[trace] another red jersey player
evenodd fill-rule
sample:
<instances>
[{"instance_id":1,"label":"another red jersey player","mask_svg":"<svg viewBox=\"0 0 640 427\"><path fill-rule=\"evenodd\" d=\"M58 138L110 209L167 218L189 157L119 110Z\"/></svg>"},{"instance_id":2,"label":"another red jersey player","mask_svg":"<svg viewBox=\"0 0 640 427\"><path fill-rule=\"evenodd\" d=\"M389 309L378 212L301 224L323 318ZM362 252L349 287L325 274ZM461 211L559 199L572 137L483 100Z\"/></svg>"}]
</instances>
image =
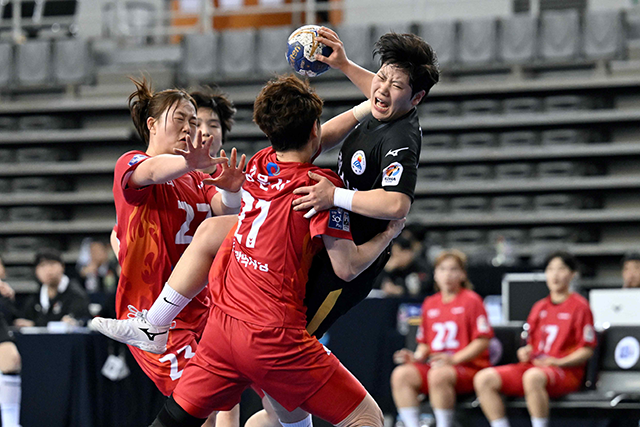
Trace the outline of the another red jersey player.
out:
<instances>
[{"instance_id":1,"label":"another red jersey player","mask_svg":"<svg viewBox=\"0 0 640 427\"><path fill-rule=\"evenodd\" d=\"M272 146L256 154L247 165L247 180L244 186L243 204L237 228L231 232L216 258L209 277L213 304L197 355L190 361L178 386L152 426L198 426L212 411L229 409L239 402L242 391L252 384L263 390L289 410L300 407L340 426L383 426L382 412L360 383L314 338L306 330L306 318L303 303L308 272L313 255L325 245L337 272L344 279L352 279L371 264L403 227L403 221L395 221L384 231L365 244L356 246L351 239L348 213L340 209L332 209L309 219L291 209L294 188L311 183L308 172L320 173L339 185L340 177L329 171L324 171L309 163L320 147L322 101L307 84L291 75L268 83L259 94L254 105L254 120L270 139Z\"/></svg>"},{"instance_id":2,"label":"another red jersey player","mask_svg":"<svg viewBox=\"0 0 640 427\"><path fill-rule=\"evenodd\" d=\"M587 300L568 289L576 273L577 262L573 255L563 251L554 253L547 258L545 273L550 295L534 304L527 320L529 327L528 344L518 350L517 355L520 363L485 369L478 373L473 382L483 411L492 427L508 427L509 423L505 415L505 410L500 393L509 396L525 396L533 427L546 427L548 423L550 397L559 397L579 389L582 383L586 363L593 354L593 348L596 344L592 315Z\"/></svg>"},{"instance_id":3,"label":"another red jersey player","mask_svg":"<svg viewBox=\"0 0 640 427\"><path fill-rule=\"evenodd\" d=\"M422 306L422 322L417 335L418 345L415 352L406 349L400 350L393 356L396 361L404 363L393 371L391 379L392 393L401 418L407 427L419 427L419 394L428 394L438 427L452 427L456 394L465 394L473 391L473 378L478 371L490 366L488 349L489 341L493 336L482 301L479 295L472 291L466 272L466 254L456 250L449 250L440 254L435 262L434 281L439 292L432 296L426 298Z\"/></svg>"},{"instance_id":4,"label":"another red jersey player","mask_svg":"<svg viewBox=\"0 0 640 427\"><path fill-rule=\"evenodd\" d=\"M114 174L114 194L117 216L118 257L122 270L116 297L116 312L119 319L142 317L142 307L149 307L158 296L173 304L178 304L181 296L162 289L178 260L191 241L197 226L210 216L237 213L240 205L240 189L244 181L242 170L244 158L240 161L240 167L236 168L236 153L232 150L231 159L210 157L209 151L212 137L203 142L201 132L196 133L196 104L189 94L180 90L167 90L155 93L151 91L145 81L133 81L138 89L128 98L134 126L147 146L146 152L132 151L125 154L117 161ZM130 350L143 370L154 382L163 394L168 395L173 391L189 358L193 357L208 314L210 303L207 292L201 292L177 318L166 350L155 354L130 346ZM229 190L226 194L202 183L211 177L195 169L212 169L221 162L223 172L215 182L219 187ZM168 327L162 331L143 328L136 332L152 343L155 336L167 334ZM101 324L100 319L92 324L98 330ZM228 217L232 222L236 217Z\"/></svg>"}]
</instances>

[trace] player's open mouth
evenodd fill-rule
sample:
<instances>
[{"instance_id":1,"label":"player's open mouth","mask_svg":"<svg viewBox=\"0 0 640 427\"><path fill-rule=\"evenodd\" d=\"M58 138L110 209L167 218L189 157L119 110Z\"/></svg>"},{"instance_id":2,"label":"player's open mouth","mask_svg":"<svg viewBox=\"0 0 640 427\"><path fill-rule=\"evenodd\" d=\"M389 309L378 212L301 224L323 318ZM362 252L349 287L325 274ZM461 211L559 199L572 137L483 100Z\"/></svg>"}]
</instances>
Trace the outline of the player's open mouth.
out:
<instances>
[{"instance_id":1,"label":"player's open mouth","mask_svg":"<svg viewBox=\"0 0 640 427\"><path fill-rule=\"evenodd\" d=\"M386 112L389 108L389 105L385 102L376 97L374 105L375 105L376 109L382 112Z\"/></svg>"}]
</instances>

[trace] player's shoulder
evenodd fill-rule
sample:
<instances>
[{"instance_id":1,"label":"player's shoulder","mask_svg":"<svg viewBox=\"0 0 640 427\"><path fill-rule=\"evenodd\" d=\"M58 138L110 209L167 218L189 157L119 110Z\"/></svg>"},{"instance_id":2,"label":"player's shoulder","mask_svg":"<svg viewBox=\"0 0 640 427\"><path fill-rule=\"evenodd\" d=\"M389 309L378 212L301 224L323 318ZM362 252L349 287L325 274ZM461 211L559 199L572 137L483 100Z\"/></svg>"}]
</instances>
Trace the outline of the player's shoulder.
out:
<instances>
[{"instance_id":1,"label":"player's shoulder","mask_svg":"<svg viewBox=\"0 0 640 427\"><path fill-rule=\"evenodd\" d=\"M150 156L142 151L138 150L132 150L121 155L115 164L118 166L124 166L129 167L134 165L150 157Z\"/></svg>"},{"instance_id":2,"label":"player's shoulder","mask_svg":"<svg viewBox=\"0 0 640 427\"><path fill-rule=\"evenodd\" d=\"M540 300L539 300L532 306L531 313L538 312L542 310L551 304L549 297L545 297Z\"/></svg>"},{"instance_id":3,"label":"player's shoulder","mask_svg":"<svg viewBox=\"0 0 640 427\"><path fill-rule=\"evenodd\" d=\"M470 289L463 288L461 291L462 295L465 300L475 304L483 304L482 297L474 291Z\"/></svg>"},{"instance_id":4,"label":"player's shoulder","mask_svg":"<svg viewBox=\"0 0 640 427\"><path fill-rule=\"evenodd\" d=\"M432 295L425 298L423 302L423 306L426 307L431 307L435 306L440 305L442 300L442 296L440 292L437 292Z\"/></svg>"},{"instance_id":5,"label":"player's shoulder","mask_svg":"<svg viewBox=\"0 0 640 427\"><path fill-rule=\"evenodd\" d=\"M387 135L402 135L406 137L408 135L412 135L419 136L421 131L419 123L418 118L417 110L414 108L413 110L403 117L396 120L391 123L387 130Z\"/></svg>"},{"instance_id":6,"label":"player's shoulder","mask_svg":"<svg viewBox=\"0 0 640 427\"><path fill-rule=\"evenodd\" d=\"M331 170L327 169L311 164L307 167L309 171L325 177L331 181L335 185L339 187L344 187L343 183L340 177L336 173ZM307 173L307 185L314 185L318 182L308 177Z\"/></svg>"},{"instance_id":7,"label":"player's shoulder","mask_svg":"<svg viewBox=\"0 0 640 427\"><path fill-rule=\"evenodd\" d=\"M581 295L575 292L574 292L570 295L571 303L571 304L575 306L583 309L585 308L590 309L589 303L587 299Z\"/></svg>"}]
</instances>

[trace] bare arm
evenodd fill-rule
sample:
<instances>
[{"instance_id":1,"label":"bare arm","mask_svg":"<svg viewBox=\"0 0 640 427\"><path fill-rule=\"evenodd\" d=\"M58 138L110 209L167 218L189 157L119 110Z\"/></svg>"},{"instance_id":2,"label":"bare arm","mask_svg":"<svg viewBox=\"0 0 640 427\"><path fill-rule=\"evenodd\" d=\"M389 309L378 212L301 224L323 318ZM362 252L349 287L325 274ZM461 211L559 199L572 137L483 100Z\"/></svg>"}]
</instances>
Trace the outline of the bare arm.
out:
<instances>
[{"instance_id":1,"label":"bare arm","mask_svg":"<svg viewBox=\"0 0 640 427\"><path fill-rule=\"evenodd\" d=\"M583 347L576 350L570 354L558 360L558 367L568 367L579 366L585 363L589 359L593 356L594 352L593 348L587 347Z\"/></svg>"},{"instance_id":2,"label":"bare arm","mask_svg":"<svg viewBox=\"0 0 640 427\"><path fill-rule=\"evenodd\" d=\"M132 188L138 188L155 184L162 184L177 178L187 173L196 169L205 169L220 163L227 163L227 158L212 158L209 154L209 149L212 142L212 137L208 138L203 144L200 130L194 142L188 135L185 150L175 149L175 154L163 154L155 156L141 163L134 171L129 178L128 186Z\"/></svg>"},{"instance_id":3,"label":"bare arm","mask_svg":"<svg viewBox=\"0 0 640 427\"><path fill-rule=\"evenodd\" d=\"M346 281L351 281L371 265L397 235L401 232L404 227L405 220L391 221L385 231L376 235L373 239L357 247L352 240L344 239L340 239L324 235L322 237L333 267L334 271L339 278Z\"/></svg>"},{"instance_id":4,"label":"bare arm","mask_svg":"<svg viewBox=\"0 0 640 427\"><path fill-rule=\"evenodd\" d=\"M319 31L318 41L334 49L329 57L316 54L317 59L342 72L350 79L367 98L370 98L371 84L375 73L367 70L348 59L342 42L334 31L323 26Z\"/></svg>"},{"instance_id":5,"label":"bare arm","mask_svg":"<svg viewBox=\"0 0 640 427\"><path fill-rule=\"evenodd\" d=\"M480 355L484 351L488 348L489 344L489 338L476 338L464 348L453 355L451 360L452 364L456 365L465 363L474 359Z\"/></svg>"},{"instance_id":6,"label":"bare arm","mask_svg":"<svg viewBox=\"0 0 640 427\"><path fill-rule=\"evenodd\" d=\"M321 143L322 151L327 151L333 148L345 139L348 135L357 125L359 123L353 114L352 110L349 110L331 119L322 125L322 139Z\"/></svg>"}]
</instances>

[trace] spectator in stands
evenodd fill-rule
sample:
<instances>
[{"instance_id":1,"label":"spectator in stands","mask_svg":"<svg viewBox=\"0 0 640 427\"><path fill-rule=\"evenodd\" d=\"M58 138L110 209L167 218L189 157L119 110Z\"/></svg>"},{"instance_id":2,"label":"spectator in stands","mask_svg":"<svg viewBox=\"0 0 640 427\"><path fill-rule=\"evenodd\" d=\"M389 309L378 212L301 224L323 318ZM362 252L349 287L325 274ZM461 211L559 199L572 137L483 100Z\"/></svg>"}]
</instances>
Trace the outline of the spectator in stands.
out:
<instances>
[{"instance_id":1,"label":"spectator in stands","mask_svg":"<svg viewBox=\"0 0 640 427\"><path fill-rule=\"evenodd\" d=\"M406 230L394 241L391 251L391 256L378 280L380 289L384 292L386 296L392 297L399 296L419 297L423 298L432 293L433 286L430 280L429 268L421 256L422 246L414 237L412 233Z\"/></svg>"},{"instance_id":2,"label":"spectator in stands","mask_svg":"<svg viewBox=\"0 0 640 427\"><path fill-rule=\"evenodd\" d=\"M428 394L438 427L452 427L456 395L473 392L473 379L475 374L482 369L490 366L488 349L490 340L493 336L481 298L472 289L466 273L466 255L456 249L440 253L435 262L434 279L437 293L425 299L422 308L422 323L417 334L418 345L414 353L406 348L394 353L394 360L402 364L393 371L391 378L392 393L400 416L406 427L419 427L419 402L418 397L421 393Z\"/></svg>"},{"instance_id":3,"label":"spectator in stands","mask_svg":"<svg viewBox=\"0 0 640 427\"><path fill-rule=\"evenodd\" d=\"M96 293L111 294L115 293L116 287L118 280L118 265L111 254L111 250L108 243L100 240L93 240L89 246L89 260L88 264L82 267L79 272L80 276L84 281L84 288L89 293Z\"/></svg>"},{"instance_id":4,"label":"spectator in stands","mask_svg":"<svg viewBox=\"0 0 640 427\"><path fill-rule=\"evenodd\" d=\"M41 286L39 293L30 297L25 304L23 312L23 317L15 320L14 324L19 327L30 326L45 326L52 321L62 321L72 325L82 324L90 317L88 308L89 301L86 293L77 283L64 274L64 265L60 252L53 249L43 249L37 253L35 261L35 275Z\"/></svg>"},{"instance_id":5,"label":"spectator in stands","mask_svg":"<svg viewBox=\"0 0 640 427\"><path fill-rule=\"evenodd\" d=\"M622 270L623 288L640 288L640 253L636 252L631 252L624 255L622 262Z\"/></svg>"},{"instance_id":6,"label":"spectator in stands","mask_svg":"<svg viewBox=\"0 0 640 427\"><path fill-rule=\"evenodd\" d=\"M13 340L12 332L8 329L8 325L4 316L4 309L0 314L0 407L2 426L7 427L19 427L20 406L21 402L21 380L20 376L21 368L21 358L17 348ZM6 275L3 261L0 258L0 295L3 302L8 302L10 307L13 307L13 301L15 297L15 292L4 280Z\"/></svg>"},{"instance_id":7,"label":"spectator in stands","mask_svg":"<svg viewBox=\"0 0 640 427\"><path fill-rule=\"evenodd\" d=\"M509 423L506 417L504 405L500 393L510 396L525 396L533 427L547 427L549 415L549 397L558 397L576 391L581 387L587 361L592 356L596 341L593 325L593 318L587 300L569 289L577 270L577 261L573 255L561 251L550 254L545 263L545 273L550 295L535 304L528 317L528 344L517 351L519 363L484 369L477 374L474 380L474 385L483 411L492 427L508 427Z\"/></svg>"}]
</instances>

